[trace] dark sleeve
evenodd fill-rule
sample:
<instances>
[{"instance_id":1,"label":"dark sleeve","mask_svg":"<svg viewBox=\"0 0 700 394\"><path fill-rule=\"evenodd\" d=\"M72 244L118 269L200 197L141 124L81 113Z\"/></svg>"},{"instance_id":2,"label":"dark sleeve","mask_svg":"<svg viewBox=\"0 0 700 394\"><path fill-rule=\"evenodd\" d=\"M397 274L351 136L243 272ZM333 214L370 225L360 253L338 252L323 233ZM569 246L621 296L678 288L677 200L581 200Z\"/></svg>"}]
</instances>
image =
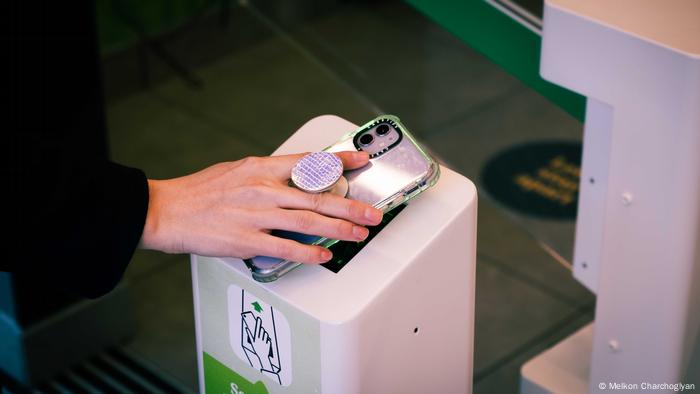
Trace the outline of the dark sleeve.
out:
<instances>
[{"instance_id":1,"label":"dark sleeve","mask_svg":"<svg viewBox=\"0 0 700 394\"><path fill-rule=\"evenodd\" d=\"M148 187L145 175L140 170L119 165L109 161L93 1L76 0L68 2L10 2L9 23L2 29L2 43L9 53L3 74L8 113L5 126L9 136L8 150L10 195L9 214L12 218L10 253L0 260L0 270L40 276L69 291L89 297L97 297L111 290L119 281L141 238L148 206Z\"/></svg>"},{"instance_id":2,"label":"dark sleeve","mask_svg":"<svg viewBox=\"0 0 700 394\"><path fill-rule=\"evenodd\" d=\"M80 160L67 160L61 163L47 163L43 167L33 168L34 174L26 179L35 182L36 186L25 185L25 191L29 190L34 195L25 200L21 207L22 234L20 250L26 251L22 257L14 261L12 267L3 267L15 272L39 275L43 276L57 286L86 297L98 297L112 290L120 280L141 238L148 206L148 188L146 178L142 171L108 162L84 162Z\"/></svg>"}]
</instances>

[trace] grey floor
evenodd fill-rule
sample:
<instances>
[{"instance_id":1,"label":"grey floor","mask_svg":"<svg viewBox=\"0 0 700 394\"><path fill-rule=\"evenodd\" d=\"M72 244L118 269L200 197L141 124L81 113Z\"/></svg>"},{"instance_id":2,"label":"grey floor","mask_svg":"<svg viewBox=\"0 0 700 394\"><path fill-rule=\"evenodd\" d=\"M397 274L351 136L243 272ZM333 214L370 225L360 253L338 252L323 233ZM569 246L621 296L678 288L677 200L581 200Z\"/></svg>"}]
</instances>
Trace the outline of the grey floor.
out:
<instances>
[{"instance_id":1,"label":"grey floor","mask_svg":"<svg viewBox=\"0 0 700 394\"><path fill-rule=\"evenodd\" d=\"M152 178L168 178L193 172L217 162L268 154L308 119L321 114L335 114L360 124L381 113L395 113L446 164L480 185L479 173L486 160L501 150L519 143L542 140L580 141L583 125L402 2L363 3L334 5L312 17L290 15L290 10L264 10L251 6L231 8L228 25L220 25L214 15L206 16L164 39L164 46L190 66L204 84L197 90L169 71L157 58L150 57L150 86L139 89L138 59L127 51L105 57L105 69L111 146L114 160L142 168ZM524 217L507 209L480 192L478 227L474 388L476 393L510 393L518 391L519 368L525 361L592 320L594 297L573 279L568 268L544 250L543 244L570 259L573 237L573 221L550 221ZM138 251L127 272L139 324L137 335L124 347L191 390L196 391L196 364L191 283L187 256Z\"/></svg>"}]
</instances>

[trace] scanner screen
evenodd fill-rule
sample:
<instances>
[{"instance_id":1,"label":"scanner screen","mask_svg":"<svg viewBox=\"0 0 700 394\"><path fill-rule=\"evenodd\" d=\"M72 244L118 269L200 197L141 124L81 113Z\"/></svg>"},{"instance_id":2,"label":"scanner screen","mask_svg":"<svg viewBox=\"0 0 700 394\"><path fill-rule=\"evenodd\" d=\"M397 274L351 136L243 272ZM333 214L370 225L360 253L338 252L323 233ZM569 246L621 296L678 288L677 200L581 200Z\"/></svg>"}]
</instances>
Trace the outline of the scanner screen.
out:
<instances>
[{"instance_id":1,"label":"scanner screen","mask_svg":"<svg viewBox=\"0 0 700 394\"><path fill-rule=\"evenodd\" d=\"M340 241L329 247L333 254L332 259L321 265L326 268L335 273L337 273L349 263L353 257L363 249L365 245L369 242L390 222L405 208L406 204L403 204L384 214L382 222L376 226L368 226L369 234L367 238L362 242Z\"/></svg>"}]
</instances>

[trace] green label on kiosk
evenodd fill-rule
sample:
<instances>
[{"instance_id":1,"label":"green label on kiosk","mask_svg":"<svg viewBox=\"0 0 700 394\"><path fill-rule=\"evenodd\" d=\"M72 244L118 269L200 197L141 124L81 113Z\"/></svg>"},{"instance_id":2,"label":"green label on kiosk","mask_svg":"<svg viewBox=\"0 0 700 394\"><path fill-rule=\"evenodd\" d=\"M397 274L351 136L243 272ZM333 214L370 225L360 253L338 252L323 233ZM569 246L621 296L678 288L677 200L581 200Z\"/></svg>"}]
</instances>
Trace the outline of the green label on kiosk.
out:
<instances>
[{"instance_id":1,"label":"green label on kiosk","mask_svg":"<svg viewBox=\"0 0 700 394\"><path fill-rule=\"evenodd\" d=\"M294 393L307 393L320 392L321 381L320 323L309 314L298 310L251 278L250 273L240 260L237 265L200 258L201 263L196 265L197 289L195 304L198 323L198 340L201 344L198 350L202 352L202 376L205 392L217 394Z\"/></svg>"},{"instance_id":2,"label":"green label on kiosk","mask_svg":"<svg viewBox=\"0 0 700 394\"><path fill-rule=\"evenodd\" d=\"M207 353L203 351L203 363L205 386L206 393L219 394L268 394L268 391L263 382L259 381L252 383L223 364Z\"/></svg>"}]
</instances>

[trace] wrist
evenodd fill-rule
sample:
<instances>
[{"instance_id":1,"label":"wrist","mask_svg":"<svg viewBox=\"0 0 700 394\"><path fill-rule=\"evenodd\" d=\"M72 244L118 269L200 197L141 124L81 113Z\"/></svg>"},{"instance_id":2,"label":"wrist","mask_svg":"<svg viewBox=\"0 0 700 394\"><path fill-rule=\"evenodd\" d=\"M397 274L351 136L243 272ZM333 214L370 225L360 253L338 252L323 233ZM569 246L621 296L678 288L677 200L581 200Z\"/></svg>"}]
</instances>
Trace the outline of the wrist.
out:
<instances>
[{"instance_id":1,"label":"wrist","mask_svg":"<svg viewBox=\"0 0 700 394\"><path fill-rule=\"evenodd\" d=\"M149 198L148 205L147 214L142 235L140 240L139 247L143 249L163 250L158 241L161 205L160 201L161 187L160 181L148 179Z\"/></svg>"}]
</instances>

